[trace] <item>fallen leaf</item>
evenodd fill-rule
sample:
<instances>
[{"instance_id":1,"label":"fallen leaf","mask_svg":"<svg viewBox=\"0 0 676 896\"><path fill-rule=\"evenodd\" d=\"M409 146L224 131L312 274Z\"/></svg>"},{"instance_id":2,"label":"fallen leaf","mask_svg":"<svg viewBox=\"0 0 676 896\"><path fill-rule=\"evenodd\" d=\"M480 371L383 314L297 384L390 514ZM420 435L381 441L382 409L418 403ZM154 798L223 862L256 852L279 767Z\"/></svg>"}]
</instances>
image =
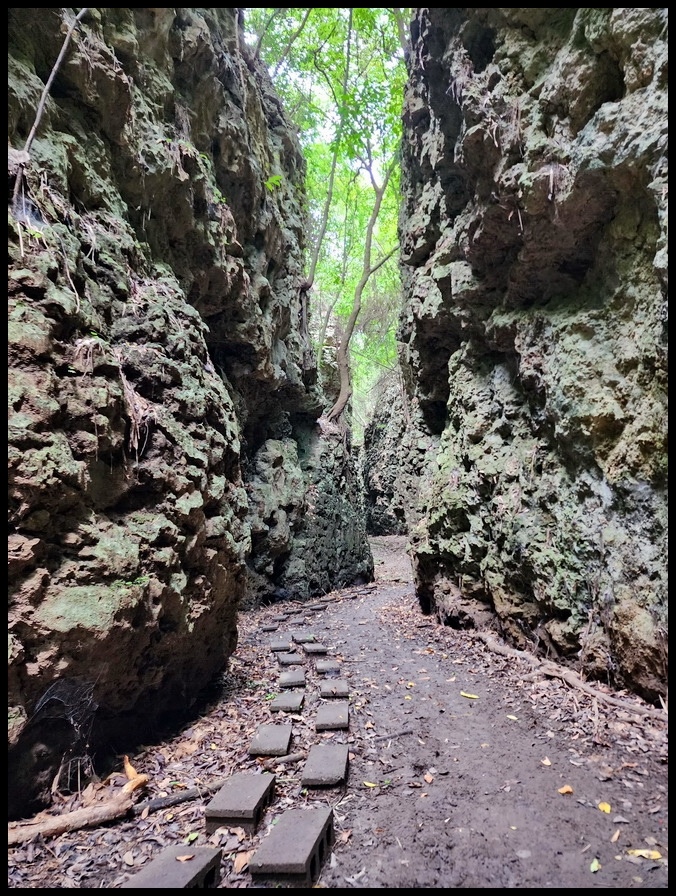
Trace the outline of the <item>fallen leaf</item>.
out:
<instances>
[{"instance_id":1,"label":"fallen leaf","mask_svg":"<svg viewBox=\"0 0 676 896\"><path fill-rule=\"evenodd\" d=\"M176 856L176 860L180 862L186 862L191 860L194 859L195 855L193 854L188 854L186 855Z\"/></svg>"},{"instance_id":2,"label":"fallen leaf","mask_svg":"<svg viewBox=\"0 0 676 896\"><path fill-rule=\"evenodd\" d=\"M602 868L602 866L598 858L594 858L590 865L590 870L593 874L594 873L598 871Z\"/></svg>"},{"instance_id":3,"label":"fallen leaf","mask_svg":"<svg viewBox=\"0 0 676 896\"><path fill-rule=\"evenodd\" d=\"M630 849L632 850L627 850L627 854L631 856L653 860L659 859L662 857L660 852L656 850L644 849Z\"/></svg>"},{"instance_id":4,"label":"fallen leaf","mask_svg":"<svg viewBox=\"0 0 676 896\"><path fill-rule=\"evenodd\" d=\"M186 840L187 843L191 843L195 841L199 836L199 832L192 832L187 835Z\"/></svg>"},{"instance_id":5,"label":"fallen leaf","mask_svg":"<svg viewBox=\"0 0 676 896\"><path fill-rule=\"evenodd\" d=\"M424 778L425 782L429 784L433 783L434 779L434 778L431 774L427 773L424 776Z\"/></svg>"},{"instance_id":6,"label":"fallen leaf","mask_svg":"<svg viewBox=\"0 0 676 896\"><path fill-rule=\"evenodd\" d=\"M479 697L480 696L462 691L461 690L460 694L462 697L470 699L479 699Z\"/></svg>"},{"instance_id":7,"label":"fallen leaf","mask_svg":"<svg viewBox=\"0 0 676 896\"><path fill-rule=\"evenodd\" d=\"M146 785L149 780L149 776L145 774L139 774L129 780L121 789L123 793L128 794Z\"/></svg>"},{"instance_id":8,"label":"fallen leaf","mask_svg":"<svg viewBox=\"0 0 676 896\"><path fill-rule=\"evenodd\" d=\"M541 764L545 766L551 766L551 759L550 761L548 757L545 757L542 761L541 759Z\"/></svg>"},{"instance_id":9,"label":"fallen leaf","mask_svg":"<svg viewBox=\"0 0 676 896\"><path fill-rule=\"evenodd\" d=\"M620 836L620 831L618 828L613 835L612 834L611 841L612 843L616 843L618 840Z\"/></svg>"},{"instance_id":10,"label":"fallen leaf","mask_svg":"<svg viewBox=\"0 0 676 896\"><path fill-rule=\"evenodd\" d=\"M132 852L129 851L124 854L123 859L126 865L130 866L134 866L134 857Z\"/></svg>"},{"instance_id":11,"label":"fallen leaf","mask_svg":"<svg viewBox=\"0 0 676 896\"><path fill-rule=\"evenodd\" d=\"M136 770L132 765L127 755L124 755L124 767L125 773L128 779L131 780L137 777L139 774Z\"/></svg>"},{"instance_id":12,"label":"fallen leaf","mask_svg":"<svg viewBox=\"0 0 676 896\"><path fill-rule=\"evenodd\" d=\"M571 794L574 792L573 789L570 785L565 785L557 790L561 794Z\"/></svg>"},{"instance_id":13,"label":"fallen leaf","mask_svg":"<svg viewBox=\"0 0 676 896\"><path fill-rule=\"evenodd\" d=\"M367 782L369 781L364 781L363 784L365 786L371 788L377 787L378 785L377 783Z\"/></svg>"},{"instance_id":14,"label":"fallen leaf","mask_svg":"<svg viewBox=\"0 0 676 896\"><path fill-rule=\"evenodd\" d=\"M247 851L238 853L237 853L233 861L233 868L236 873L241 873L248 865L253 852L254 851Z\"/></svg>"},{"instance_id":15,"label":"fallen leaf","mask_svg":"<svg viewBox=\"0 0 676 896\"><path fill-rule=\"evenodd\" d=\"M339 833L336 839L338 843L347 843L350 838L352 834L352 830L348 829L343 831Z\"/></svg>"},{"instance_id":16,"label":"fallen leaf","mask_svg":"<svg viewBox=\"0 0 676 896\"><path fill-rule=\"evenodd\" d=\"M604 813L608 815L611 811L611 805L606 802L600 802L598 805L598 809Z\"/></svg>"},{"instance_id":17,"label":"fallen leaf","mask_svg":"<svg viewBox=\"0 0 676 896\"><path fill-rule=\"evenodd\" d=\"M412 788L422 788L422 783L414 781L408 783L408 786Z\"/></svg>"},{"instance_id":18,"label":"fallen leaf","mask_svg":"<svg viewBox=\"0 0 676 896\"><path fill-rule=\"evenodd\" d=\"M511 720L518 721L518 717L514 716L515 715L508 714L506 717Z\"/></svg>"}]
</instances>

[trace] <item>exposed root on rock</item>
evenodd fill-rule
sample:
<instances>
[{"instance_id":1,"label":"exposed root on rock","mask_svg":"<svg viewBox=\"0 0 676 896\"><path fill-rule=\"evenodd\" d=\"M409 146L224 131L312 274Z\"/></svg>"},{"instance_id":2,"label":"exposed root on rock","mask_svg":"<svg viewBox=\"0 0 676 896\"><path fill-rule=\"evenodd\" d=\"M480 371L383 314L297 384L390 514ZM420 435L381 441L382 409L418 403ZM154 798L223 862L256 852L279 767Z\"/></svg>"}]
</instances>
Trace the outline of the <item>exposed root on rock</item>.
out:
<instances>
[{"instance_id":1,"label":"exposed root on rock","mask_svg":"<svg viewBox=\"0 0 676 896\"><path fill-rule=\"evenodd\" d=\"M668 717L665 709L660 710L647 707L638 706L630 702L616 698L594 688L582 679L575 671L563 668L547 660L541 660L530 654L499 642L488 632L474 632L475 637L482 641L490 650L501 655L523 660L533 666L535 673L558 678L562 680L569 685L611 706L634 713L640 716L666 722Z\"/></svg>"}]
</instances>

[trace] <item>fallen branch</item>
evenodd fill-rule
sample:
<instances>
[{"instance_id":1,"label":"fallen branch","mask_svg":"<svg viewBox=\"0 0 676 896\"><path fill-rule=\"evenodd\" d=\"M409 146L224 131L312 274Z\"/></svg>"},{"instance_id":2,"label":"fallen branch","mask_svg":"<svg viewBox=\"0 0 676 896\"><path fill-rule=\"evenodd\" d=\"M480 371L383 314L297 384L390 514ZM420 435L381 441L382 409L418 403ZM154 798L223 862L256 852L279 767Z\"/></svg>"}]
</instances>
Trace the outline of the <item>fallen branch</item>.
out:
<instances>
[{"instance_id":1,"label":"fallen branch","mask_svg":"<svg viewBox=\"0 0 676 896\"><path fill-rule=\"evenodd\" d=\"M124 785L121 791L104 803L86 807L56 816L38 817L30 821L10 823L8 827L8 846L14 846L27 842L40 835L44 838L52 837L72 831L100 825L126 816L133 807L134 791L146 784L150 778L146 775L139 775Z\"/></svg>"},{"instance_id":2,"label":"fallen branch","mask_svg":"<svg viewBox=\"0 0 676 896\"><path fill-rule=\"evenodd\" d=\"M157 797L135 805L132 810L132 815L136 817L144 813L146 809L150 812L171 807L192 800L201 798L206 795L210 795L220 789L226 783L226 779L222 779L205 786L190 789L163 797Z\"/></svg>"},{"instance_id":3,"label":"fallen branch","mask_svg":"<svg viewBox=\"0 0 676 896\"><path fill-rule=\"evenodd\" d=\"M375 742L379 741L395 739L404 736L413 735L414 731L408 729L390 734L379 735L373 738Z\"/></svg>"},{"instance_id":4,"label":"fallen branch","mask_svg":"<svg viewBox=\"0 0 676 896\"><path fill-rule=\"evenodd\" d=\"M636 705L610 696L586 683L578 674L572 670L564 669L547 660L541 660L523 651L498 643L489 633L475 632L475 636L494 652L504 656L521 659L533 666L535 671L549 677L557 677L573 687L616 708L635 713L640 716L666 722L667 716L666 711Z\"/></svg>"},{"instance_id":5,"label":"fallen branch","mask_svg":"<svg viewBox=\"0 0 676 896\"><path fill-rule=\"evenodd\" d=\"M289 754L284 756L270 758L261 763L266 770L270 770L280 765L288 763L296 763L304 760L307 755L305 752L297 752L299 753Z\"/></svg>"}]
</instances>

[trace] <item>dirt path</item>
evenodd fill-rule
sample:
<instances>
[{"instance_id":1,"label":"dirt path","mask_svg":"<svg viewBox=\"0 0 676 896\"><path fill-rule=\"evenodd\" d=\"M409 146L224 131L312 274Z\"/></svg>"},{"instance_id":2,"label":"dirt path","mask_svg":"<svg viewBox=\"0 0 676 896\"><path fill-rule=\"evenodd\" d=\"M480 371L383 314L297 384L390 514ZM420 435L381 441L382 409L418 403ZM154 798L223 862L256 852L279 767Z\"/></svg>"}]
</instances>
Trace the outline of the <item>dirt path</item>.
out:
<instances>
[{"instance_id":1,"label":"dirt path","mask_svg":"<svg viewBox=\"0 0 676 896\"><path fill-rule=\"evenodd\" d=\"M347 785L327 791L304 791L299 784L301 762L277 766L278 796L256 835L224 829L208 838L202 833L206 796L169 809L148 812L107 827L74 832L9 850L9 888L116 888L168 843L212 844L224 847L221 888L253 888L246 861L279 812L318 800L333 806L336 843L316 885L321 888L667 888L667 724L631 711L646 706L628 695L618 695L627 709L614 708L558 680L534 672L526 661L497 654L476 637L442 627L419 614L402 539L373 539L376 585L336 593L316 621L317 634L332 647L350 687L350 732L325 734L350 745L350 770ZM140 750L130 759L137 770L150 776L148 798L201 786L263 762L249 757L246 749L257 726L270 720L267 702L275 693L279 670L269 651L269 637L260 627L283 607L279 605L242 616L240 646L217 696L178 737ZM294 752L304 752L317 738L309 712L294 718ZM70 797L62 810L101 797L93 787L88 795Z\"/></svg>"}]
</instances>

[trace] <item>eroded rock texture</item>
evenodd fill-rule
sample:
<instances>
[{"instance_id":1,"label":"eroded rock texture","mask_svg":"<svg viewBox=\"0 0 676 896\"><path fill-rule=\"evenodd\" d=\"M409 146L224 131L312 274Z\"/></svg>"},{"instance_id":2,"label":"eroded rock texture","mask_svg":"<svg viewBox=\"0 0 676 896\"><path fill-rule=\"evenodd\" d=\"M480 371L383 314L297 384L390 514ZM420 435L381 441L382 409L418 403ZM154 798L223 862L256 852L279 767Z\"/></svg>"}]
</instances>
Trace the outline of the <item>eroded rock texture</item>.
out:
<instances>
[{"instance_id":1,"label":"eroded rock texture","mask_svg":"<svg viewBox=\"0 0 676 896\"><path fill-rule=\"evenodd\" d=\"M404 164L405 200L401 237L406 308L400 330L411 412L437 444L420 466L421 488L412 540L418 597L424 609L459 627L494 620L513 643L536 645L593 677L630 687L653 701L666 690L667 566L666 552L667 9L418 9L414 15L405 112Z\"/></svg>"},{"instance_id":2,"label":"eroded rock texture","mask_svg":"<svg viewBox=\"0 0 676 896\"><path fill-rule=\"evenodd\" d=\"M44 90L75 14L74 9L9 10L9 666L10 814L44 803L60 761L95 752L97 741L120 746L131 730L139 737L168 713L184 710L237 646L236 612L242 601L272 599L279 587L302 598L371 575L373 570L347 445L315 424L327 401L316 386L316 364L304 330L302 279L304 161L265 71L243 47L235 9L90 9L79 24L51 86L27 159L24 151ZM313 507L322 520L308 519Z\"/></svg>"}]
</instances>

